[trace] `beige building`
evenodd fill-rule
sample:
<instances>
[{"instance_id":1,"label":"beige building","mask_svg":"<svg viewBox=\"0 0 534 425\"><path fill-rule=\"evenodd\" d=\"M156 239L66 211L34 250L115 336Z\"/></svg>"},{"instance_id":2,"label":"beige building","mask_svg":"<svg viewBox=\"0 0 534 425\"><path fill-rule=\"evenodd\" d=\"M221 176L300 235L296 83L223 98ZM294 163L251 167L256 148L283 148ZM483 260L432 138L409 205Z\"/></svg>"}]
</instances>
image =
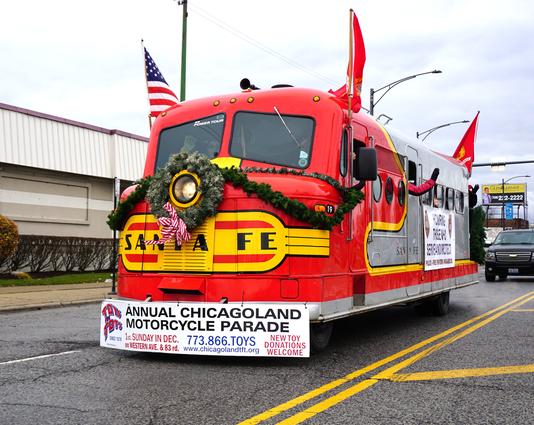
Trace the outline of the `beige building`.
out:
<instances>
[{"instance_id":1,"label":"beige building","mask_svg":"<svg viewBox=\"0 0 534 425\"><path fill-rule=\"evenodd\" d=\"M96 238L112 238L112 233L106 223L107 214L113 209L115 181L119 182L122 189L142 176L148 139L143 137L116 130L111 130L0 103L0 214L8 217L17 223L21 235L35 235L74 236Z\"/></svg>"}]
</instances>

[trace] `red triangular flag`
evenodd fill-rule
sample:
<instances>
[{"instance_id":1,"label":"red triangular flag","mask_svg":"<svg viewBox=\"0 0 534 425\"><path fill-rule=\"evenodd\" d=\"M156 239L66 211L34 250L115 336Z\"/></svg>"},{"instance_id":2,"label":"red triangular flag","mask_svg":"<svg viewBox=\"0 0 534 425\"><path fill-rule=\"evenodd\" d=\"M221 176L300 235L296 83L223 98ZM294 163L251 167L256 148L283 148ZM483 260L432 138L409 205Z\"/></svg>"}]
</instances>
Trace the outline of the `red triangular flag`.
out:
<instances>
[{"instance_id":1,"label":"red triangular flag","mask_svg":"<svg viewBox=\"0 0 534 425\"><path fill-rule=\"evenodd\" d=\"M358 112L361 107L361 100L360 96L363 76L363 71L366 59L365 47L362 34L356 14L351 10L353 18L352 21L352 50L352 64L349 62L347 70L347 80L346 84L335 91L329 90L330 93L343 100L348 103L349 86L349 82L351 82L353 98L351 107L354 112Z\"/></svg>"},{"instance_id":2,"label":"red triangular flag","mask_svg":"<svg viewBox=\"0 0 534 425\"><path fill-rule=\"evenodd\" d=\"M472 165L475 159L474 146L476 135L477 129L477 125L478 117L480 112L478 111L476 115L460 142L454 153L453 157L457 159L463 163L467 168L470 175L471 173Z\"/></svg>"}]
</instances>

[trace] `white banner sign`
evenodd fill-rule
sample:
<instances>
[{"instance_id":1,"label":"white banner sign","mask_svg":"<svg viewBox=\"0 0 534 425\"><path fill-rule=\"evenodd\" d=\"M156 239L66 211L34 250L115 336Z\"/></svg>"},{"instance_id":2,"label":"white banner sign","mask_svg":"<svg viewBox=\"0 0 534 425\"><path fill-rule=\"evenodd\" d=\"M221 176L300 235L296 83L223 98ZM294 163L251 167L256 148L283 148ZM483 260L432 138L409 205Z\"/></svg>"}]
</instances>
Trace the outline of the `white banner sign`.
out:
<instances>
[{"instance_id":1,"label":"white banner sign","mask_svg":"<svg viewBox=\"0 0 534 425\"><path fill-rule=\"evenodd\" d=\"M443 268L454 267L455 255L455 222L453 213L440 208L433 208L428 206L424 206L424 222L425 270L431 270Z\"/></svg>"},{"instance_id":2,"label":"white banner sign","mask_svg":"<svg viewBox=\"0 0 534 425\"><path fill-rule=\"evenodd\" d=\"M135 302L112 300L105 300L102 304L101 315L100 346L125 350L181 354L237 356L309 357L309 311L304 305L284 304L213 304L146 302Z\"/></svg>"}]
</instances>

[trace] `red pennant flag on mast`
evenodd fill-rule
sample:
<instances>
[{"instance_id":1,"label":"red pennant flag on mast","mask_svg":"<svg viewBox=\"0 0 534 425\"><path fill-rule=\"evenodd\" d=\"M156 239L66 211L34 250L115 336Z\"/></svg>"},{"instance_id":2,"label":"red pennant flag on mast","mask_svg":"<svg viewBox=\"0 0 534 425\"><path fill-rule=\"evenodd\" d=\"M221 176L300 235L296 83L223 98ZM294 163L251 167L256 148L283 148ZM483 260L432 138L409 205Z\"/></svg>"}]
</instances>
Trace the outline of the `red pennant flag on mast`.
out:
<instances>
[{"instance_id":1,"label":"red pennant flag on mast","mask_svg":"<svg viewBox=\"0 0 534 425\"><path fill-rule=\"evenodd\" d=\"M366 59L365 47L362 34L357 16L351 8L352 22L350 44L349 61L347 71L347 83L336 91L329 90L329 92L344 101L349 102L349 95L352 95L352 103L351 108L354 112L358 112L361 108L361 89L363 77L363 71Z\"/></svg>"},{"instance_id":2,"label":"red pennant flag on mast","mask_svg":"<svg viewBox=\"0 0 534 425\"><path fill-rule=\"evenodd\" d=\"M453 157L457 159L463 163L467 168L470 175L471 173L472 165L474 161L475 157L474 150L474 145L476 137L478 118L480 112L478 111L455 151Z\"/></svg>"}]
</instances>

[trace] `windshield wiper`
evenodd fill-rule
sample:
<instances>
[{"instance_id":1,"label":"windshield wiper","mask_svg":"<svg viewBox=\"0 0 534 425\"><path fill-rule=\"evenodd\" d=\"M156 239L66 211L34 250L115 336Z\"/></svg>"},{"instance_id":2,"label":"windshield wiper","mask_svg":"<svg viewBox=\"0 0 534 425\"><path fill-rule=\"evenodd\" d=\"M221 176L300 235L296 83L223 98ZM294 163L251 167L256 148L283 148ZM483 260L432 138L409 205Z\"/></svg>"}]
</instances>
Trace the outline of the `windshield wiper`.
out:
<instances>
[{"instance_id":1,"label":"windshield wiper","mask_svg":"<svg viewBox=\"0 0 534 425\"><path fill-rule=\"evenodd\" d=\"M293 135L291 131L285 122L283 118L279 112L276 106L274 106L274 109L277 114L294 142L295 142L298 148L301 149L301 145Z\"/></svg>"}]
</instances>

